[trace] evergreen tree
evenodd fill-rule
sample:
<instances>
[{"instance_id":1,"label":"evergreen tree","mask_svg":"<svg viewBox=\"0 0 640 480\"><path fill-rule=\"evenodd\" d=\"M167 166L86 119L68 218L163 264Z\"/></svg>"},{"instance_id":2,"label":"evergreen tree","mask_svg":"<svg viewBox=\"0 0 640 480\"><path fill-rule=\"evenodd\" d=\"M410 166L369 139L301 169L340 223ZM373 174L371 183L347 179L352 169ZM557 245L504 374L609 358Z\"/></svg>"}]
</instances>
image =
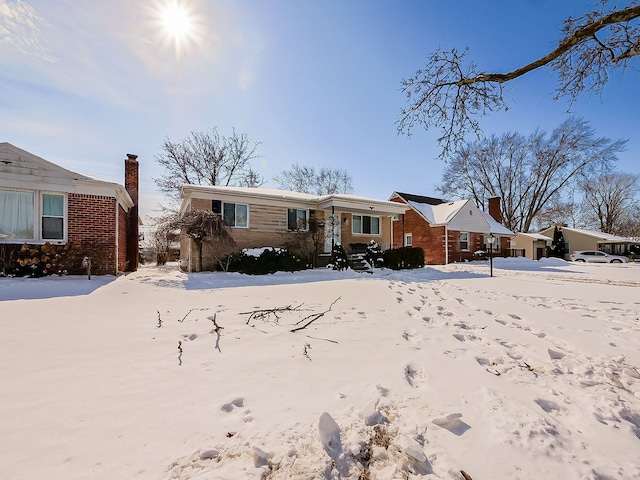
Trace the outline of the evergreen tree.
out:
<instances>
[{"instance_id":1,"label":"evergreen tree","mask_svg":"<svg viewBox=\"0 0 640 480\"><path fill-rule=\"evenodd\" d=\"M548 250L548 256L560 258L563 258L565 253L565 241L561 227L560 230L557 225L554 230L554 234L552 243Z\"/></svg>"}]
</instances>

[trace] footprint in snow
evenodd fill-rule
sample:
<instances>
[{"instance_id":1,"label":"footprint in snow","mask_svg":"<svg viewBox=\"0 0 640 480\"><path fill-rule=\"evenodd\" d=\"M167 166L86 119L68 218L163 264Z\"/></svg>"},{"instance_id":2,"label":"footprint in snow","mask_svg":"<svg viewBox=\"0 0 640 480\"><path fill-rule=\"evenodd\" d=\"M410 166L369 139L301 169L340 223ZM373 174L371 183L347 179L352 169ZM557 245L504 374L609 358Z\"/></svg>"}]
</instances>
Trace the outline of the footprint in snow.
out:
<instances>
[{"instance_id":1,"label":"footprint in snow","mask_svg":"<svg viewBox=\"0 0 640 480\"><path fill-rule=\"evenodd\" d=\"M433 419L432 423L440 427L445 429L458 436L460 436L466 432L467 430L471 428L468 424L461 420L462 414L460 413L453 413L446 416Z\"/></svg>"},{"instance_id":2,"label":"footprint in snow","mask_svg":"<svg viewBox=\"0 0 640 480\"><path fill-rule=\"evenodd\" d=\"M423 371L411 365L407 365L405 368L405 378L409 385L413 387L418 388L424 381L424 376Z\"/></svg>"},{"instance_id":3,"label":"footprint in snow","mask_svg":"<svg viewBox=\"0 0 640 480\"><path fill-rule=\"evenodd\" d=\"M558 411L558 412L563 410L563 408L559 405L555 401L542 399L541 398L537 398L533 401L537 404L547 413L552 413L550 412Z\"/></svg>"},{"instance_id":4,"label":"footprint in snow","mask_svg":"<svg viewBox=\"0 0 640 480\"><path fill-rule=\"evenodd\" d=\"M230 402L222 405L219 410L221 410L228 413L232 412L235 408L240 408L244 406L244 398L240 397L238 397Z\"/></svg>"}]
</instances>

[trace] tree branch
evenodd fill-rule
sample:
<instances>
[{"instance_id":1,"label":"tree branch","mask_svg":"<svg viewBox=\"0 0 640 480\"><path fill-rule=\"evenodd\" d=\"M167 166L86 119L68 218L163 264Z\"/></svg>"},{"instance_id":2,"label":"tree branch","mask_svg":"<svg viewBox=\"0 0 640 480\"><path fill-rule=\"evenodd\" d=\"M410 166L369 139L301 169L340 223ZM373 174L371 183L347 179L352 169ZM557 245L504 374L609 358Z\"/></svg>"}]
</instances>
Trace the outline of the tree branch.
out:
<instances>
[{"instance_id":1,"label":"tree branch","mask_svg":"<svg viewBox=\"0 0 640 480\"><path fill-rule=\"evenodd\" d=\"M332 302L328 309L322 312L310 315L306 317L295 323L296 326L306 320L310 320L302 326L289 330L293 333L298 331L304 329L330 311L336 302L342 298L338 297L334 302Z\"/></svg>"}]
</instances>

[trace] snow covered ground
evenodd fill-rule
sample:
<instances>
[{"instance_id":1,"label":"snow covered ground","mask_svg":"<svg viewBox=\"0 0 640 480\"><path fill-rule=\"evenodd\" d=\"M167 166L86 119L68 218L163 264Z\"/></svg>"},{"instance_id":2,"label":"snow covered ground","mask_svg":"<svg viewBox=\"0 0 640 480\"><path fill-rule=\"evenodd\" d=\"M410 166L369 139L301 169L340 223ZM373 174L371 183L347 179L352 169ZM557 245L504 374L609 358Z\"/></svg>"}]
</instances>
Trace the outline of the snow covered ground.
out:
<instances>
[{"instance_id":1,"label":"snow covered ground","mask_svg":"<svg viewBox=\"0 0 640 480\"><path fill-rule=\"evenodd\" d=\"M251 277L235 274L183 274L173 267L145 267L123 277L0 279L0 480L61 479L379 479L465 479L461 471L474 480L501 479L640 479L640 265L578 265L556 260L495 259L493 279L486 263L468 263L401 272L381 270L372 275L322 270ZM288 310L251 318L250 311L279 308ZM290 331L316 318L306 329Z\"/></svg>"}]
</instances>

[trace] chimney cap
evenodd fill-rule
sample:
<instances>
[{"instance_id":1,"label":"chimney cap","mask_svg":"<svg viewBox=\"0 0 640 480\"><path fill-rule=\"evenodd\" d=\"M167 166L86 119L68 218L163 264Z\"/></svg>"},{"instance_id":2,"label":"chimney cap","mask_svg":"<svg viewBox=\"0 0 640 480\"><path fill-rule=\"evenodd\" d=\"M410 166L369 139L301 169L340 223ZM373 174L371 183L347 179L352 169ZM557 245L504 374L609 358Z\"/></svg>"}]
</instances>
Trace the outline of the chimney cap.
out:
<instances>
[{"instance_id":1,"label":"chimney cap","mask_svg":"<svg viewBox=\"0 0 640 480\"><path fill-rule=\"evenodd\" d=\"M138 157L138 155L134 154L127 153L127 155L126 153L128 159L132 160L136 160Z\"/></svg>"}]
</instances>

